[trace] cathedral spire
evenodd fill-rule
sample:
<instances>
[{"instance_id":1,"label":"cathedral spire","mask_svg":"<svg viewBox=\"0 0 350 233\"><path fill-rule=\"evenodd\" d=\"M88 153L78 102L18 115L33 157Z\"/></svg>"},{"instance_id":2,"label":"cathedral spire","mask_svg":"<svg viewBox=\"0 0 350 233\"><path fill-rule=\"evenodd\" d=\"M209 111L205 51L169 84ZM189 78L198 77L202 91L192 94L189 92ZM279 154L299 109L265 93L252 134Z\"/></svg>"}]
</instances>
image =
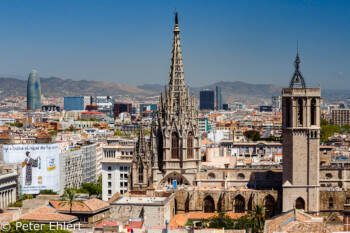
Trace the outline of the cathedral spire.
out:
<instances>
[{"instance_id":1,"label":"cathedral spire","mask_svg":"<svg viewBox=\"0 0 350 233\"><path fill-rule=\"evenodd\" d=\"M180 35L180 30L178 22L178 14L179 13L175 12L175 24L173 32L174 33L173 44L172 56L171 61L171 65L169 81L169 87L168 91L170 92L171 103L171 107L173 111L173 113L178 114L179 112L180 99L182 98L183 94L186 94L186 90L184 76L182 60L182 56L179 33Z\"/></svg>"},{"instance_id":2,"label":"cathedral spire","mask_svg":"<svg viewBox=\"0 0 350 233\"><path fill-rule=\"evenodd\" d=\"M300 60L298 52L298 44L297 47L297 53L296 58L294 63L295 69L295 71L291 79L290 84L290 88L299 87L306 88L306 85L303 77L299 69Z\"/></svg>"}]
</instances>

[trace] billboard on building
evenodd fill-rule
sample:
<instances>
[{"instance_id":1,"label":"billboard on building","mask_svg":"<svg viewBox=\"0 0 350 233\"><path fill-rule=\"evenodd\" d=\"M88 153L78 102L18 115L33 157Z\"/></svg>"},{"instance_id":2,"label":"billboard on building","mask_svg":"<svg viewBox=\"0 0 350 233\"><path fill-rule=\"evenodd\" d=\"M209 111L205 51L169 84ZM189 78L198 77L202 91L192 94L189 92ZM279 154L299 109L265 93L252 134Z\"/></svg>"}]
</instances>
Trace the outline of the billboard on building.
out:
<instances>
[{"instance_id":1,"label":"billboard on building","mask_svg":"<svg viewBox=\"0 0 350 233\"><path fill-rule=\"evenodd\" d=\"M5 163L20 163L22 171L21 170L22 182L21 181L22 188L22 193L31 194L37 194L43 189L50 189L56 192L60 191L59 190L59 144L28 144L6 145L3 146L3 155Z\"/></svg>"}]
</instances>

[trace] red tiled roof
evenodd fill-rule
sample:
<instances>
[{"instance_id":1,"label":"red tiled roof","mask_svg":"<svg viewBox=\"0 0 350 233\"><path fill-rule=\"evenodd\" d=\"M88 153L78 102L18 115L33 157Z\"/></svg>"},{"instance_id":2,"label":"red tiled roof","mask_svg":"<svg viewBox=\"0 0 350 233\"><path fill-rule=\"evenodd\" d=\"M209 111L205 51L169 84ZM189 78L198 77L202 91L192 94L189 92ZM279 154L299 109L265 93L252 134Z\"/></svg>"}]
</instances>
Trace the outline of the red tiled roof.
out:
<instances>
[{"instance_id":1,"label":"red tiled roof","mask_svg":"<svg viewBox=\"0 0 350 233\"><path fill-rule=\"evenodd\" d=\"M124 226L124 229L142 229L143 225L143 222L141 221L132 221L134 222L129 222L129 224Z\"/></svg>"},{"instance_id":2,"label":"red tiled roof","mask_svg":"<svg viewBox=\"0 0 350 233\"><path fill-rule=\"evenodd\" d=\"M25 220L37 222L53 222L51 221L60 222L72 222L78 220L78 218L74 216L63 214L58 213L56 209L47 206L43 206L28 213L21 216L19 220Z\"/></svg>"},{"instance_id":3,"label":"red tiled roof","mask_svg":"<svg viewBox=\"0 0 350 233\"><path fill-rule=\"evenodd\" d=\"M109 203L99 199L95 198L90 198L92 199L85 200L81 202L75 202L72 207L72 212L93 212L109 207ZM50 203L54 208L61 212L69 212L70 210L70 206L68 205L64 205L63 207L60 203L65 201L54 200L51 200Z\"/></svg>"},{"instance_id":4,"label":"red tiled roof","mask_svg":"<svg viewBox=\"0 0 350 233\"><path fill-rule=\"evenodd\" d=\"M7 133L4 132L4 133L0 135L0 138L5 139L11 139L11 135L10 137Z\"/></svg>"},{"instance_id":5,"label":"red tiled roof","mask_svg":"<svg viewBox=\"0 0 350 233\"><path fill-rule=\"evenodd\" d=\"M189 219L208 219L217 215L217 213L201 213L191 212L193 213L189 213L179 214L175 215L171 220L169 224L169 226L174 227L181 227L185 225ZM246 214L242 213L235 213L229 212L225 214L227 215L233 219L236 219L241 217Z\"/></svg>"},{"instance_id":6,"label":"red tiled roof","mask_svg":"<svg viewBox=\"0 0 350 233\"><path fill-rule=\"evenodd\" d=\"M103 228L103 226L118 226L118 222L103 222L99 223L99 224L94 227L96 228Z\"/></svg>"}]
</instances>

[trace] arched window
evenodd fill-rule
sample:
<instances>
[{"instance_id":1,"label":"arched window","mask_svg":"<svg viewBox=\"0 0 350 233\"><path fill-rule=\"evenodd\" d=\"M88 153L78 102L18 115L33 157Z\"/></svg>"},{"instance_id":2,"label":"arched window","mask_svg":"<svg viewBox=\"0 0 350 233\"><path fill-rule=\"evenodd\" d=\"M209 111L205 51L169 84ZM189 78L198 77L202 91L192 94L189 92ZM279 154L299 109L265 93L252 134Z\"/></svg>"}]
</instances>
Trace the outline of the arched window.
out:
<instances>
[{"instance_id":1,"label":"arched window","mask_svg":"<svg viewBox=\"0 0 350 233\"><path fill-rule=\"evenodd\" d=\"M214 173L209 173L208 175L208 179L215 179L216 177Z\"/></svg>"},{"instance_id":2,"label":"arched window","mask_svg":"<svg viewBox=\"0 0 350 233\"><path fill-rule=\"evenodd\" d=\"M193 143L194 145L193 141L194 143L193 133L191 132L188 133L187 144L187 158L189 159L193 159L193 153L194 149L193 146L194 148Z\"/></svg>"},{"instance_id":3,"label":"arched window","mask_svg":"<svg viewBox=\"0 0 350 233\"><path fill-rule=\"evenodd\" d=\"M346 197L346 201L345 204L350 204L350 197Z\"/></svg>"},{"instance_id":4,"label":"arched window","mask_svg":"<svg viewBox=\"0 0 350 233\"><path fill-rule=\"evenodd\" d=\"M245 175L243 173L239 173L237 177L239 179L245 179Z\"/></svg>"},{"instance_id":5,"label":"arched window","mask_svg":"<svg viewBox=\"0 0 350 233\"><path fill-rule=\"evenodd\" d=\"M144 178L143 174L144 170L142 162L139 167L139 183L143 183L144 182Z\"/></svg>"},{"instance_id":6,"label":"arched window","mask_svg":"<svg viewBox=\"0 0 350 233\"><path fill-rule=\"evenodd\" d=\"M312 99L311 104L311 125L316 125L316 114L317 116L316 111L316 100L314 99Z\"/></svg>"},{"instance_id":7,"label":"arched window","mask_svg":"<svg viewBox=\"0 0 350 233\"><path fill-rule=\"evenodd\" d=\"M300 197L296 199L295 205L296 209L300 209L305 210L305 202L303 198Z\"/></svg>"},{"instance_id":8,"label":"arched window","mask_svg":"<svg viewBox=\"0 0 350 233\"><path fill-rule=\"evenodd\" d=\"M204 204L203 202L204 208L204 212L207 213L214 213L215 211L215 206L213 198L209 195L204 199Z\"/></svg>"},{"instance_id":9,"label":"arched window","mask_svg":"<svg viewBox=\"0 0 350 233\"><path fill-rule=\"evenodd\" d=\"M189 213L189 205L190 199L189 201L189 196L188 194L186 199L185 206L185 213Z\"/></svg>"},{"instance_id":10,"label":"arched window","mask_svg":"<svg viewBox=\"0 0 350 233\"><path fill-rule=\"evenodd\" d=\"M302 126L303 124L303 99L299 98L298 101L298 109L297 122L297 126Z\"/></svg>"},{"instance_id":11,"label":"arched window","mask_svg":"<svg viewBox=\"0 0 350 233\"><path fill-rule=\"evenodd\" d=\"M174 132L172 133L171 142L172 151L171 154L172 155L171 158L174 159L178 159L179 157L179 140L178 135Z\"/></svg>"},{"instance_id":12,"label":"arched window","mask_svg":"<svg viewBox=\"0 0 350 233\"><path fill-rule=\"evenodd\" d=\"M329 208L333 208L334 206L333 199L331 196L329 199Z\"/></svg>"},{"instance_id":13,"label":"arched window","mask_svg":"<svg viewBox=\"0 0 350 233\"><path fill-rule=\"evenodd\" d=\"M251 195L248 201L248 211L252 211L253 209L253 198Z\"/></svg>"},{"instance_id":14,"label":"arched window","mask_svg":"<svg viewBox=\"0 0 350 233\"><path fill-rule=\"evenodd\" d=\"M331 179L332 178L332 174L331 173L327 173L325 176L326 179Z\"/></svg>"},{"instance_id":15,"label":"arched window","mask_svg":"<svg viewBox=\"0 0 350 233\"><path fill-rule=\"evenodd\" d=\"M290 127L291 115L291 103L290 98L286 98L285 102L286 106L286 115L285 119L286 121L285 125L286 127Z\"/></svg>"},{"instance_id":16,"label":"arched window","mask_svg":"<svg viewBox=\"0 0 350 233\"><path fill-rule=\"evenodd\" d=\"M265 201L265 214L267 218L269 218L273 216L274 216L275 210L275 200L271 195L267 195L269 196L266 196Z\"/></svg>"},{"instance_id":17,"label":"arched window","mask_svg":"<svg viewBox=\"0 0 350 233\"><path fill-rule=\"evenodd\" d=\"M240 195L239 195L235 197L234 202L234 209L235 213L244 213L245 211L245 199Z\"/></svg>"}]
</instances>

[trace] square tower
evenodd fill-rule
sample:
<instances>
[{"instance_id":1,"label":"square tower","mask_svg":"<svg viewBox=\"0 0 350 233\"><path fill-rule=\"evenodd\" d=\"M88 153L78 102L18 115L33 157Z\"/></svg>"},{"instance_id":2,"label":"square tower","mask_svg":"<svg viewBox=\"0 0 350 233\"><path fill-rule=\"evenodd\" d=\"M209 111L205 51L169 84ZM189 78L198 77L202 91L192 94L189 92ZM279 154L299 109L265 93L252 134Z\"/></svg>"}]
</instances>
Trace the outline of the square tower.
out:
<instances>
[{"instance_id":1,"label":"square tower","mask_svg":"<svg viewBox=\"0 0 350 233\"><path fill-rule=\"evenodd\" d=\"M319 213L319 155L320 133L320 112L321 88L306 88L304 80L299 70L299 58L298 54L295 63L296 70L293 76L289 88L282 89L282 112L283 118L282 122L283 130L283 213L293 208L304 209L307 213Z\"/></svg>"}]
</instances>

